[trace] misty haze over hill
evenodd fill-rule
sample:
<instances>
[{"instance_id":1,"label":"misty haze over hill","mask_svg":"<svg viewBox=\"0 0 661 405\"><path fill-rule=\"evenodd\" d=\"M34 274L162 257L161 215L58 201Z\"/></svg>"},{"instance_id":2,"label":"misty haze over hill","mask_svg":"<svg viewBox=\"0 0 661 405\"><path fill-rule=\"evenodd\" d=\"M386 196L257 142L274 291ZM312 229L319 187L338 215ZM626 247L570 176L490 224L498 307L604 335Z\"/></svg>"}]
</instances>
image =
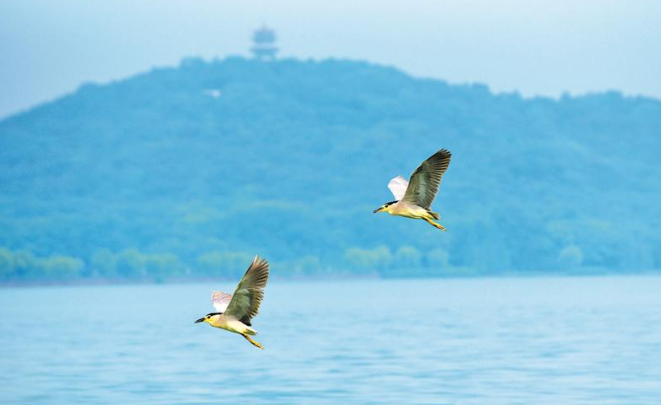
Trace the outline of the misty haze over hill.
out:
<instances>
[{"instance_id":1,"label":"misty haze over hill","mask_svg":"<svg viewBox=\"0 0 661 405\"><path fill-rule=\"evenodd\" d=\"M85 84L77 92L0 122L0 280L113 277L232 276L240 274L255 253L273 260L275 275L324 274L361 274L431 276L489 274L512 272L634 272L661 268L661 175L657 152L661 149L661 101L647 98L626 98L615 92L576 97L523 99L516 94L494 94L484 85L451 85L442 81L410 77L396 69L359 62L283 60L265 63L230 57L222 61L184 60L178 68L162 68L106 85ZM393 198L385 185L396 175L408 176L418 164L441 147L451 149L453 158L433 207L449 231L442 233L423 222L372 214L374 209Z\"/></svg>"}]
</instances>

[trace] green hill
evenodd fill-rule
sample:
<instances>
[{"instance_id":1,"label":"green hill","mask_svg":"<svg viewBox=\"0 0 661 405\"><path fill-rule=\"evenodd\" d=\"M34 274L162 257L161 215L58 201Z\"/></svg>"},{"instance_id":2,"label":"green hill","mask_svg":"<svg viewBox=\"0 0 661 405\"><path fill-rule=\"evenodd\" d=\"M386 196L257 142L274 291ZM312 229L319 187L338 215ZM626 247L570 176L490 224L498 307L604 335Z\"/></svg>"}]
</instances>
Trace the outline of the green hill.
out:
<instances>
[{"instance_id":1,"label":"green hill","mask_svg":"<svg viewBox=\"0 0 661 405\"><path fill-rule=\"evenodd\" d=\"M266 63L231 57L222 61L184 60L178 68L162 68L106 85L86 84L72 94L0 122L0 280L105 277L233 276L243 271L253 254L265 255L277 265L277 275L346 273L392 275L492 274L506 272L629 272L661 268L661 101L613 92L576 97L524 99L517 94L493 94L485 85L453 85L437 80L414 78L394 69L360 62L284 60ZM440 148L449 148L454 156L434 206L449 231L445 234L420 221L371 214L373 209L392 199L386 185L398 173L407 176L423 160Z\"/></svg>"}]
</instances>

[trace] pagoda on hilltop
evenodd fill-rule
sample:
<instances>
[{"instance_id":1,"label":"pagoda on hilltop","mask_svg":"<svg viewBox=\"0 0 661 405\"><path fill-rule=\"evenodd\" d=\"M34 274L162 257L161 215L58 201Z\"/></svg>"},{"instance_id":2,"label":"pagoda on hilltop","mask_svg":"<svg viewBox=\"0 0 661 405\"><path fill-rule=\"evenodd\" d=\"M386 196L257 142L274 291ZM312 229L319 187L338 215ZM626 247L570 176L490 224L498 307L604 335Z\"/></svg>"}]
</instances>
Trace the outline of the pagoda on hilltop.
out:
<instances>
[{"instance_id":1,"label":"pagoda on hilltop","mask_svg":"<svg viewBox=\"0 0 661 405\"><path fill-rule=\"evenodd\" d=\"M261 61L265 61L274 60L278 51L278 48L276 44L276 35L274 30L265 25L255 31L254 32L252 37L253 43L251 50L254 58Z\"/></svg>"}]
</instances>

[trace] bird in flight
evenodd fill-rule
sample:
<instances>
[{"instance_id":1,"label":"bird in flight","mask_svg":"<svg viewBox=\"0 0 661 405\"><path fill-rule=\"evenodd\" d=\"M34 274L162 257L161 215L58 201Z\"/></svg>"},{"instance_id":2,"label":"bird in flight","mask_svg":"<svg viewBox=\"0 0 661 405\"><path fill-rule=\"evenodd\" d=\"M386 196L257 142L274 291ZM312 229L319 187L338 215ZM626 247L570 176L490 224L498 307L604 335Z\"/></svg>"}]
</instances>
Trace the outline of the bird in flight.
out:
<instances>
[{"instance_id":1,"label":"bird in flight","mask_svg":"<svg viewBox=\"0 0 661 405\"><path fill-rule=\"evenodd\" d=\"M214 291L212 295L212 304L217 312L212 312L194 322L196 323L205 322L214 327L240 334L256 347L263 349L262 345L251 338L250 335L256 335L257 331L251 327L251 319L258 314L259 309L264 293L264 289L268 280L269 268L267 261L256 256L235 290L233 295L224 292Z\"/></svg>"},{"instance_id":2,"label":"bird in flight","mask_svg":"<svg viewBox=\"0 0 661 405\"><path fill-rule=\"evenodd\" d=\"M433 220L440 220L440 214L431 211L431 205L438 191L442 177L449 165L451 158L451 152L445 149L441 149L422 163L412 174L409 181L399 175L389 182L388 186L396 200L386 203L374 211L374 213L385 212L389 214L415 219L422 219L437 228L446 232L446 228Z\"/></svg>"}]
</instances>

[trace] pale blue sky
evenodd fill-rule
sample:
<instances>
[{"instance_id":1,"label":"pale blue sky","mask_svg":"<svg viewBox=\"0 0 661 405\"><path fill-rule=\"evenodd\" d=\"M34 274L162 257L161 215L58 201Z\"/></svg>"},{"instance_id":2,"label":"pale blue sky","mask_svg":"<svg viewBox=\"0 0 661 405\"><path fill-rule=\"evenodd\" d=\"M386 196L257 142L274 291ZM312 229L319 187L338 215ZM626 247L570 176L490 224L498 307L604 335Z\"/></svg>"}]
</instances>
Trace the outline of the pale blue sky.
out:
<instances>
[{"instance_id":1,"label":"pale blue sky","mask_svg":"<svg viewBox=\"0 0 661 405\"><path fill-rule=\"evenodd\" d=\"M565 91L574 94L611 89L661 98L661 1L649 0L458 0L454 1L376 0L347 1L259 0L2 0L0 4L0 118L75 90L83 81L107 82L160 66L173 66L184 56L200 56L207 59L235 54L247 54L251 30L266 22L278 31L283 56L320 59L328 57L362 59L395 66L414 75L441 78L455 83L484 82L496 91L518 91L527 96L542 95L557 96Z\"/></svg>"}]
</instances>

